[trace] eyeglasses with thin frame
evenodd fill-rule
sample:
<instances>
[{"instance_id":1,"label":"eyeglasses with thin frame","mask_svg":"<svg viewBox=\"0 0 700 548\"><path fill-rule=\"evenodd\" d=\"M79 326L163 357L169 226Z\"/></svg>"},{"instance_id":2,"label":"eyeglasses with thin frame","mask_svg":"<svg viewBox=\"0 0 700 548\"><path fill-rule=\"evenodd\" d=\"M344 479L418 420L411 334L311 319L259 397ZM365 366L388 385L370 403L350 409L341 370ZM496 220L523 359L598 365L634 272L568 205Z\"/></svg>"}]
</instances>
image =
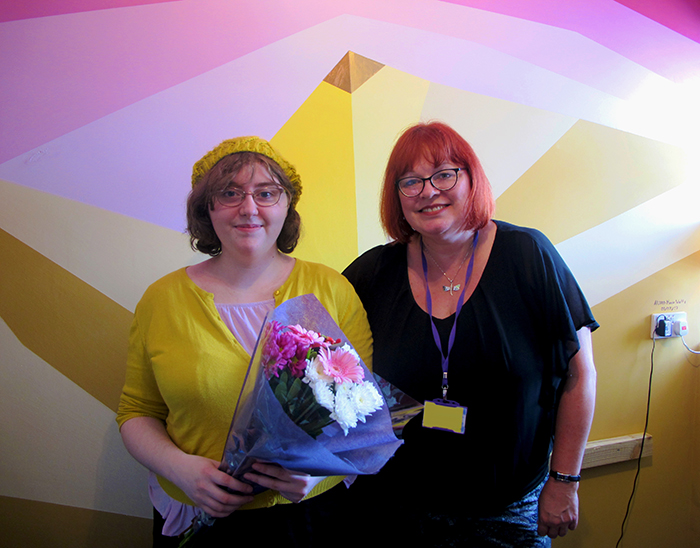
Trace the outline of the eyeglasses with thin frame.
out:
<instances>
[{"instance_id":1,"label":"eyeglasses with thin frame","mask_svg":"<svg viewBox=\"0 0 700 548\"><path fill-rule=\"evenodd\" d=\"M407 177L397 180L395 184L401 193L408 198L418 197L423 191L427 180L434 188L440 191L447 191L453 189L457 182L459 177L459 172L464 170L464 168L449 168L441 170L426 178L416 177Z\"/></svg>"},{"instance_id":2,"label":"eyeglasses with thin frame","mask_svg":"<svg viewBox=\"0 0 700 548\"><path fill-rule=\"evenodd\" d=\"M251 192L242 190L240 187L230 186L219 193L216 197L218 202L225 207L235 207L241 205L244 201L246 196L249 195L253 198L255 204L261 207L270 207L276 205L280 200L282 195L288 192L282 186L273 184L260 186Z\"/></svg>"}]
</instances>

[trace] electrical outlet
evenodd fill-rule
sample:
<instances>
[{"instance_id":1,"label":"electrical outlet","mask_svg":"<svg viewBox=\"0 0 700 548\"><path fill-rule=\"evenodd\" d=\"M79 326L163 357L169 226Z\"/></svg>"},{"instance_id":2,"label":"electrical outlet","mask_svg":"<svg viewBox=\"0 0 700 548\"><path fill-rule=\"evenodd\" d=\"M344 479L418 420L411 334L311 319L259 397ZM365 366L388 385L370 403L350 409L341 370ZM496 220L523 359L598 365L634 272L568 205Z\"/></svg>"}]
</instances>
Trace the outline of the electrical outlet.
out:
<instances>
[{"instance_id":1,"label":"electrical outlet","mask_svg":"<svg viewBox=\"0 0 700 548\"><path fill-rule=\"evenodd\" d=\"M687 316L685 312L673 312L675 313L652 314L651 329L650 335L652 339L655 338L659 339L663 338L680 337L687 329ZM676 326L685 325L684 329L674 328L674 323ZM682 324L677 322L685 322Z\"/></svg>"}]
</instances>

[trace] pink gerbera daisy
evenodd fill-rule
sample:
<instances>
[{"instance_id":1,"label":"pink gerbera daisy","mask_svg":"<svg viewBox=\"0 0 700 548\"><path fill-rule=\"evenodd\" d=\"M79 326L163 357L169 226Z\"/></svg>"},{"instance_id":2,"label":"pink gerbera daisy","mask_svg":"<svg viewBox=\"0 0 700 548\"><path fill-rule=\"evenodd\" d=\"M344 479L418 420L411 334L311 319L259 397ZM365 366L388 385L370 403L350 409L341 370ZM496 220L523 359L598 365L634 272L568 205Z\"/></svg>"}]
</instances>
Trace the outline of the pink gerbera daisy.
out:
<instances>
[{"instance_id":1,"label":"pink gerbera daisy","mask_svg":"<svg viewBox=\"0 0 700 548\"><path fill-rule=\"evenodd\" d=\"M349 346L346 345L333 351L325 347L320 349L318 358L323 366L323 370L326 375L333 378L336 383L341 384L345 382L359 382L363 380L364 376L364 371L362 367L359 363L359 359L357 355Z\"/></svg>"}]
</instances>

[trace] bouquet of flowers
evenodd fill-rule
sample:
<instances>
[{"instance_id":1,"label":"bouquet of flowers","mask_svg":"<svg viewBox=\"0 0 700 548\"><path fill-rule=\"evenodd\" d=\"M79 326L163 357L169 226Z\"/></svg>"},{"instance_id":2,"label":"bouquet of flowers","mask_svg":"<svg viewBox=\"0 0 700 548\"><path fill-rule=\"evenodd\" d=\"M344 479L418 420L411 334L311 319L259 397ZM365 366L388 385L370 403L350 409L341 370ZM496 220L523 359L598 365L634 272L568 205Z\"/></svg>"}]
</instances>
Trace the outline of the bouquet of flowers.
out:
<instances>
[{"instance_id":1,"label":"bouquet of flowers","mask_svg":"<svg viewBox=\"0 0 700 548\"><path fill-rule=\"evenodd\" d=\"M271 313L263 326L233 419L220 468L235 477L243 476L254 461L274 462L284 467L314 475L348 475L376 473L393 454L401 442L393 435L388 408L376 387L376 382L343 333L314 295L304 295L285 302Z\"/></svg>"},{"instance_id":2,"label":"bouquet of flowers","mask_svg":"<svg viewBox=\"0 0 700 548\"><path fill-rule=\"evenodd\" d=\"M384 402L377 388L369 381L364 379L365 374L358 355L352 347L346 343L304 328L299 325L284 326L274 320L266 326L268 332L262 354L264 374L275 396L289 418L315 440L323 432L323 428L336 420L347 436L349 429L357 426L358 420L364 422L366 417L381 408Z\"/></svg>"},{"instance_id":3,"label":"bouquet of flowers","mask_svg":"<svg viewBox=\"0 0 700 548\"><path fill-rule=\"evenodd\" d=\"M261 331L236 408L227 439L220 469L239 479L258 461L275 463L285 468L317 476L372 474L378 472L403 442L394 436L389 410L376 381L338 326L314 295L304 295L285 302L268 315ZM214 519L203 514L182 545L203 525L211 525ZM266 489L253 483L255 494Z\"/></svg>"}]
</instances>

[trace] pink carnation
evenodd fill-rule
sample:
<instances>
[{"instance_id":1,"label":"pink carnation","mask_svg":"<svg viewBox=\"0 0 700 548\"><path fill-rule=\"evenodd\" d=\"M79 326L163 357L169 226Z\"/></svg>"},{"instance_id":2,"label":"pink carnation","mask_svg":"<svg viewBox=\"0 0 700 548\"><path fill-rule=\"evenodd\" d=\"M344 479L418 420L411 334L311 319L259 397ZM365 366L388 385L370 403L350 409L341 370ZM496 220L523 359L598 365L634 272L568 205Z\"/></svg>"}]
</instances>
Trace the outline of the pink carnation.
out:
<instances>
[{"instance_id":1,"label":"pink carnation","mask_svg":"<svg viewBox=\"0 0 700 548\"><path fill-rule=\"evenodd\" d=\"M288 361L295 357L297 352L297 338L289 332L278 333L276 340L280 355L284 360Z\"/></svg>"},{"instance_id":2,"label":"pink carnation","mask_svg":"<svg viewBox=\"0 0 700 548\"><path fill-rule=\"evenodd\" d=\"M262 362L265 370L266 378L278 377L281 371L286 368L293 377L303 378L307 362L307 357L310 349L324 345L324 338L316 333L305 329L298 325L292 326L283 326L274 320L266 326L268 338L263 351Z\"/></svg>"},{"instance_id":3,"label":"pink carnation","mask_svg":"<svg viewBox=\"0 0 700 548\"><path fill-rule=\"evenodd\" d=\"M290 361L294 356L296 352L296 342L293 336L289 335L285 332L281 332L282 326L277 322L273 320L266 328L266 334L268 338L262 353L262 362L265 372L266 378L278 377L280 372Z\"/></svg>"},{"instance_id":4,"label":"pink carnation","mask_svg":"<svg viewBox=\"0 0 700 548\"><path fill-rule=\"evenodd\" d=\"M300 360L295 359L289 363L288 366L290 373L293 377L302 378L304 377L306 368L308 363L306 359Z\"/></svg>"},{"instance_id":5,"label":"pink carnation","mask_svg":"<svg viewBox=\"0 0 700 548\"><path fill-rule=\"evenodd\" d=\"M288 327L289 332L293 333L299 341L299 344L310 347L316 346L316 347L320 346L325 342L325 338L314 331L308 330L297 324Z\"/></svg>"}]
</instances>

